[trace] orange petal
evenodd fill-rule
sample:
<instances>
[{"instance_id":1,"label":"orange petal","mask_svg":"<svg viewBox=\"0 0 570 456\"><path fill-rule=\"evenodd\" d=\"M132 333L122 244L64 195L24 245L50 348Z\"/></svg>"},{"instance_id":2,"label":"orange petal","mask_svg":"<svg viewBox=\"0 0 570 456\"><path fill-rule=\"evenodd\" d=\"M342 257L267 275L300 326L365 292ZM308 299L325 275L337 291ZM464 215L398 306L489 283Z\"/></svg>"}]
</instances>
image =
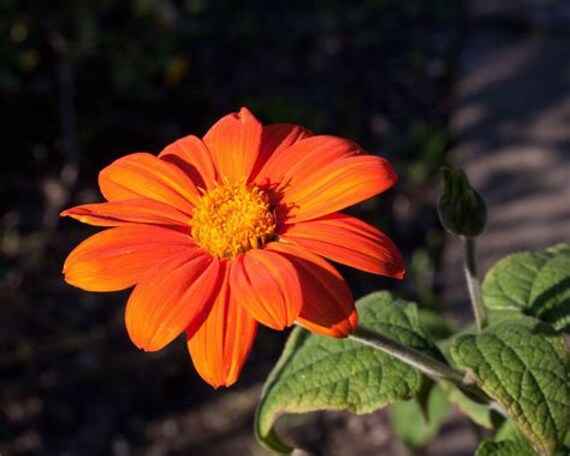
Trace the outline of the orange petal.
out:
<instances>
[{"instance_id":1,"label":"orange petal","mask_svg":"<svg viewBox=\"0 0 570 456\"><path fill-rule=\"evenodd\" d=\"M287 212L288 222L298 222L312 219L338 211L358 203L384 191L394 185L397 179L395 172L389 163L380 157L370 156L359 156L340 160L323 167L309 177L299 179L293 178L289 187L285 191L281 202L289 209Z\"/></svg>"},{"instance_id":2,"label":"orange petal","mask_svg":"<svg viewBox=\"0 0 570 456\"><path fill-rule=\"evenodd\" d=\"M296 244L331 260L368 272L398 278L404 278L404 265L402 257L396 245L382 232L356 218L339 213L335 213L321 218L286 226L283 232L279 234L280 239Z\"/></svg>"},{"instance_id":3,"label":"orange petal","mask_svg":"<svg viewBox=\"0 0 570 456\"><path fill-rule=\"evenodd\" d=\"M210 152L201 139L191 135L182 138L167 146L159 155L160 158L181 168L191 179L197 186L205 189L209 189L214 187L216 180L216 173L213 161Z\"/></svg>"},{"instance_id":4,"label":"orange petal","mask_svg":"<svg viewBox=\"0 0 570 456\"><path fill-rule=\"evenodd\" d=\"M389 162L379 157L362 154L362 149L356 144L345 139L329 136L314 136L297 142L292 146L272 156L255 179L257 185L274 187L281 196L280 214L286 208L287 223L308 220L332 213L362 201L383 191L395 184L397 177Z\"/></svg>"},{"instance_id":5,"label":"orange petal","mask_svg":"<svg viewBox=\"0 0 570 456\"><path fill-rule=\"evenodd\" d=\"M194 334L191 328L187 333L189 351L196 369L202 378L215 388L222 386L230 386L236 382L253 344L257 330L257 322L240 306L235 301L232 296L229 284L229 263L226 263L223 282L212 308L206 320Z\"/></svg>"},{"instance_id":6,"label":"orange petal","mask_svg":"<svg viewBox=\"0 0 570 456\"><path fill-rule=\"evenodd\" d=\"M165 260L142 275L127 304L125 315L126 327L132 342L138 347L147 351L155 351L161 349L189 327L197 329L205 320L213 303L215 287L219 277L219 260L203 251L187 251L176 255Z\"/></svg>"},{"instance_id":7,"label":"orange petal","mask_svg":"<svg viewBox=\"0 0 570 456\"><path fill-rule=\"evenodd\" d=\"M197 248L190 236L177 231L161 227L140 225L133 225L108 229L89 237L75 248L66 259L63 270L66 282L77 287L91 291L114 291L123 289L133 286L138 280L140 276L166 258L185 250L196 250Z\"/></svg>"},{"instance_id":8,"label":"orange petal","mask_svg":"<svg viewBox=\"0 0 570 456\"><path fill-rule=\"evenodd\" d=\"M173 207L155 200L145 199L137 199L133 200L123 200L101 203L80 205L63 211L60 216L68 216L87 224L98 226L117 226L135 224L170 225L180 225L185 227L189 227L191 217L184 213Z\"/></svg>"},{"instance_id":9,"label":"orange petal","mask_svg":"<svg viewBox=\"0 0 570 456\"><path fill-rule=\"evenodd\" d=\"M259 155L256 163L254 169L251 174L252 179L257 174L271 156L275 154L279 154L284 150L288 148L300 140L313 135L312 132L298 125L282 123L284 124L273 124L263 127L261 139L261 145Z\"/></svg>"},{"instance_id":10,"label":"orange petal","mask_svg":"<svg viewBox=\"0 0 570 456\"><path fill-rule=\"evenodd\" d=\"M292 263L279 254L259 249L254 249L235 258L232 262L230 281L232 293L237 303L248 311L251 316L261 323L274 329L280 330L293 324L301 309L303 300L297 272Z\"/></svg>"},{"instance_id":11,"label":"orange petal","mask_svg":"<svg viewBox=\"0 0 570 456\"><path fill-rule=\"evenodd\" d=\"M298 271L301 282L304 304L297 320L299 324L316 333L334 337L344 337L351 333L356 327L358 320L353 297L345 281L335 268L326 261L302 248L289 244L275 242L267 245L266 250L279 252L292 262Z\"/></svg>"},{"instance_id":12,"label":"orange petal","mask_svg":"<svg viewBox=\"0 0 570 456\"><path fill-rule=\"evenodd\" d=\"M226 178L231 182L235 182L243 178L248 178L258 157L262 132L262 125L247 108L242 108L239 113L233 113L225 116L212 126L203 139L211 153L219 175Z\"/></svg>"},{"instance_id":13,"label":"orange petal","mask_svg":"<svg viewBox=\"0 0 570 456\"><path fill-rule=\"evenodd\" d=\"M199 191L189 177L178 167L147 153L135 153L120 158L101 171L99 175L99 184L101 191L107 200L111 201L144 198L148 198L168 204L190 214L200 195Z\"/></svg>"},{"instance_id":14,"label":"orange petal","mask_svg":"<svg viewBox=\"0 0 570 456\"><path fill-rule=\"evenodd\" d=\"M289 147L280 148L271 155L255 179L256 183L263 186L280 184L285 188L293 179L302 180L310 179L310 176L321 168L340 158L344 158L360 154L362 151L358 145L348 140L332 136L319 135L298 140Z\"/></svg>"}]
</instances>

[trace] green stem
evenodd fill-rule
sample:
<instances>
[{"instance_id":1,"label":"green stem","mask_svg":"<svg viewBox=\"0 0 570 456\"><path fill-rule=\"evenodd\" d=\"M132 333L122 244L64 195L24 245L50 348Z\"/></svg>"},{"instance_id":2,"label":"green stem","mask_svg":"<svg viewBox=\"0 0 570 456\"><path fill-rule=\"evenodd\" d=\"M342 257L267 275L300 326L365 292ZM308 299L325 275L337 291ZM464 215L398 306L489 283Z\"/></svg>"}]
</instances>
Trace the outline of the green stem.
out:
<instances>
[{"instance_id":1,"label":"green stem","mask_svg":"<svg viewBox=\"0 0 570 456\"><path fill-rule=\"evenodd\" d=\"M487 313L482 299L480 282L478 277L475 250L475 238L467 237L463 237L465 250L464 251L464 263L466 280L478 330L481 331L487 326Z\"/></svg>"},{"instance_id":2,"label":"green stem","mask_svg":"<svg viewBox=\"0 0 570 456\"><path fill-rule=\"evenodd\" d=\"M358 326L354 332L348 336L349 338L382 351L389 354L419 370L429 377L435 380L447 380L456 383L463 383L464 377L463 373L440 361L433 358L426 354L382 334L360 326Z\"/></svg>"},{"instance_id":3,"label":"green stem","mask_svg":"<svg viewBox=\"0 0 570 456\"><path fill-rule=\"evenodd\" d=\"M483 403L491 403L490 398L481 390L477 386L470 383L465 373L454 368L420 351L399 342L385 335L361 326L358 326L353 333L348 336L350 339L384 352L421 371L422 373L436 381L442 380L451 382L457 386L466 393L476 398Z\"/></svg>"}]
</instances>

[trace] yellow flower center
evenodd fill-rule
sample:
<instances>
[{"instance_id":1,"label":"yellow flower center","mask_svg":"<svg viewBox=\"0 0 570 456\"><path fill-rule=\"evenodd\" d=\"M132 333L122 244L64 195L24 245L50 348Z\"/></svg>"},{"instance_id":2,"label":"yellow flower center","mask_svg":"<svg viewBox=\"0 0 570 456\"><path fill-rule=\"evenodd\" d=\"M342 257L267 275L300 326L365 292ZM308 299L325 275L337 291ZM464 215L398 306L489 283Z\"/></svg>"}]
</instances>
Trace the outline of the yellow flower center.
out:
<instances>
[{"instance_id":1,"label":"yellow flower center","mask_svg":"<svg viewBox=\"0 0 570 456\"><path fill-rule=\"evenodd\" d=\"M250 249L259 248L272 237L275 229L275 220L270 207L268 196L257 187L242 180L237 183L231 183L227 181L204 193L193 212L193 218L191 224L191 232L195 241L202 247L220 258L231 258Z\"/></svg>"}]
</instances>

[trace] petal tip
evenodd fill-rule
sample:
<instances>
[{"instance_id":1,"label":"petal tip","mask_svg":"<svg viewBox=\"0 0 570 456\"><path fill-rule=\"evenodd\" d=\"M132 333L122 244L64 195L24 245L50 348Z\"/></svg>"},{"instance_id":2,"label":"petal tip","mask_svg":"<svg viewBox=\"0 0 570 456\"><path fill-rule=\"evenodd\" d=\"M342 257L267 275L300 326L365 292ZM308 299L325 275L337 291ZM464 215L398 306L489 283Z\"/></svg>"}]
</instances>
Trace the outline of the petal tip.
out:
<instances>
[{"instance_id":1,"label":"petal tip","mask_svg":"<svg viewBox=\"0 0 570 456\"><path fill-rule=\"evenodd\" d=\"M351 326L351 327L348 334L347 335L355 331L358 325L359 318L358 315L357 311L355 310L351 315L349 318L349 322Z\"/></svg>"},{"instance_id":2,"label":"petal tip","mask_svg":"<svg viewBox=\"0 0 570 456\"><path fill-rule=\"evenodd\" d=\"M81 206L79 206L75 207L69 208L59 213L60 217L70 217L80 221L83 221L84 217L81 217L89 213L89 211Z\"/></svg>"},{"instance_id":3,"label":"petal tip","mask_svg":"<svg viewBox=\"0 0 570 456\"><path fill-rule=\"evenodd\" d=\"M336 338L347 338L350 334L354 332L358 324L358 314L356 310L351 313L351 314L346 320L334 328L335 334L331 335Z\"/></svg>"},{"instance_id":4,"label":"petal tip","mask_svg":"<svg viewBox=\"0 0 570 456\"><path fill-rule=\"evenodd\" d=\"M94 287L90 287L82 282L81 278L77 277L77 273L75 278L70 271L68 266L64 264L64 267L62 271L64 278L65 283L73 287L86 291L96 291L94 292L101 291Z\"/></svg>"},{"instance_id":5,"label":"petal tip","mask_svg":"<svg viewBox=\"0 0 570 456\"><path fill-rule=\"evenodd\" d=\"M255 117L251 111L246 107L244 107L242 106L237 114L238 117L242 122L246 120L248 116L249 117Z\"/></svg>"},{"instance_id":6,"label":"petal tip","mask_svg":"<svg viewBox=\"0 0 570 456\"><path fill-rule=\"evenodd\" d=\"M385 164L387 169L388 178L391 182L390 188L396 185L399 179L399 177L393 165L387 160L385 160Z\"/></svg>"},{"instance_id":7,"label":"petal tip","mask_svg":"<svg viewBox=\"0 0 570 456\"><path fill-rule=\"evenodd\" d=\"M156 343L156 338L150 337L148 335L134 334L127 326L127 331L130 339L133 344L138 349L146 353L155 352L159 350L164 347L164 343Z\"/></svg>"},{"instance_id":8,"label":"petal tip","mask_svg":"<svg viewBox=\"0 0 570 456\"><path fill-rule=\"evenodd\" d=\"M210 385L214 390L218 390L222 388L228 388L232 386L232 385L236 383L237 379L231 379L225 380L217 379L219 380L207 379L202 377L204 381Z\"/></svg>"}]
</instances>

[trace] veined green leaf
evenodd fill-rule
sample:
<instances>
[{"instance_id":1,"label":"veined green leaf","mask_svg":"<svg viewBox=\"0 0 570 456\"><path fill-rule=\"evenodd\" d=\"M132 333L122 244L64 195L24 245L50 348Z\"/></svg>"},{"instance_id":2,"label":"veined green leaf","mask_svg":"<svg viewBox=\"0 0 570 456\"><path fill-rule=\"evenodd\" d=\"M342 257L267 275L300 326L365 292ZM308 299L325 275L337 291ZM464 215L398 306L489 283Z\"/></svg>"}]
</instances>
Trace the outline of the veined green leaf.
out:
<instances>
[{"instance_id":1,"label":"veined green leaf","mask_svg":"<svg viewBox=\"0 0 570 456\"><path fill-rule=\"evenodd\" d=\"M296 328L291 334L281 358L267 380L257 412L255 426L256 434L261 443L273 450L282 453L291 452L290 448L281 441L271 426L280 413L299 413L325 409L344 409L360 414L371 412L393 402L411 399L419 392L425 379L420 372L387 354L349 339L338 339L312 334L301 328ZM435 346L427 337L420 324L416 305L394 298L390 293L382 292L369 295L357 303L360 325L382 333L412 347L437 357L441 356Z\"/></svg>"},{"instance_id":2,"label":"veined green leaf","mask_svg":"<svg viewBox=\"0 0 570 456\"><path fill-rule=\"evenodd\" d=\"M511 255L498 262L487 274L482 286L482 293L485 305L491 309L515 309L551 324L558 330L570 331L570 244L562 244L541 252L524 252Z\"/></svg>"},{"instance_id":3,"label":"veined green leaf","mask_svg":"<svg viewBox=\"0 0 570 456\"><path fill-rule=\"evenodd\" d=\"M498 442L487 440L486 439L478 448L474 456L537 456L537 454L527 442L506 440Z\"/></svg>"},{"instance_id":4,"label":"veined green leaf","mask_svg":"<svg viewBox=\"0 0 570 456\"><path fill-rule=\"evenodd\" d=\"M539 452L546 454L554 454L556 448L561 446L567 430L570 426L570 357L563 340L550 326L529 317L522 317L512 320L504 320L490 326L478 335L465 335L458 338L451 347L452 358L458 366L471 372L476 383L491 397L501 405Z\"/></svg>"}]
</instances>

